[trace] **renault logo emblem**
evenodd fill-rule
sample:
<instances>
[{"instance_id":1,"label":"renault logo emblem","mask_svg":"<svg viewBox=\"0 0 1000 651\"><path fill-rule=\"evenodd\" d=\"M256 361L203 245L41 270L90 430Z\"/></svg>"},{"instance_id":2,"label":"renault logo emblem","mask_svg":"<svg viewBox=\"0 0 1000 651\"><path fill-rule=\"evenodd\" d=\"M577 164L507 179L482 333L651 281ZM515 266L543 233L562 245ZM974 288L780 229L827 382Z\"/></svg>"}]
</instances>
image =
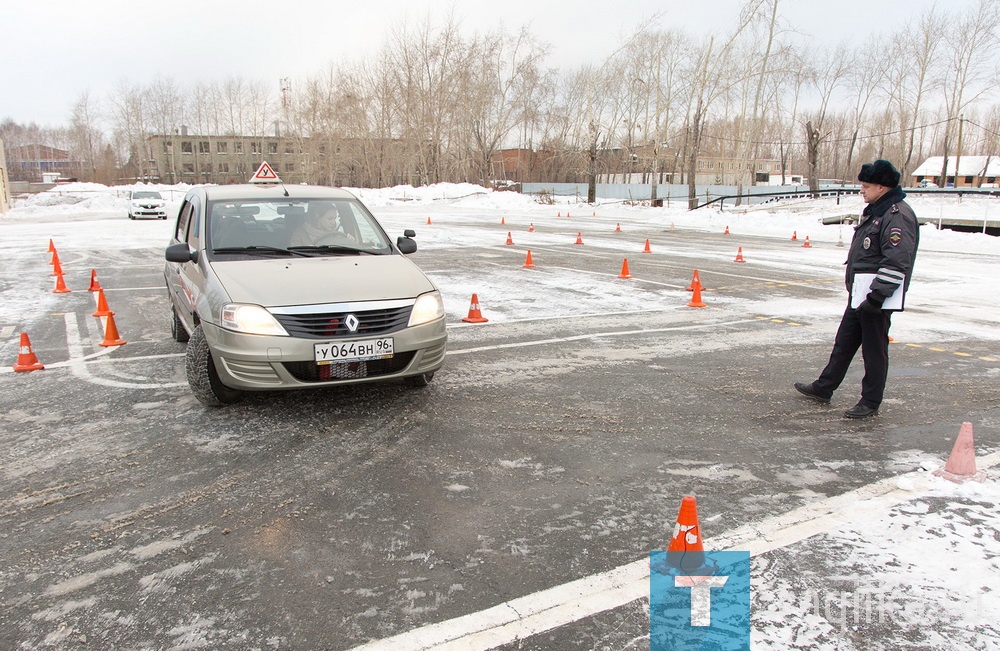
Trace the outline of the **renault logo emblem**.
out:
<instances>
[{"instance_id":1,"label":"renault logo emblem","mask_svg":"<svg viewBox=\"0 0 1000 651\"><path fill-rule=\"evenodd\" d=\"M350 314L345 318L344 323L349 331L353 333L357 331L359 324L359 322L356 316L352 314Z\"/></svg>"}]
</instances>

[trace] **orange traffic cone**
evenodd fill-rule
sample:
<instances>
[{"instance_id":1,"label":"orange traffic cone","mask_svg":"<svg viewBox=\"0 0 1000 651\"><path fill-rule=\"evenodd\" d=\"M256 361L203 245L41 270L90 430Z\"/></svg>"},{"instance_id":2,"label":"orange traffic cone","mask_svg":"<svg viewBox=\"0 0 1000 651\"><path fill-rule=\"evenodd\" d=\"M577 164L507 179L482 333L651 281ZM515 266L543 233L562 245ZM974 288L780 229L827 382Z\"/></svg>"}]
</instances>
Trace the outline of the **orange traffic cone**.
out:
<instances>
[{"instance_id":1,"label":"orange traffic cone","mask_svg":"<svg viewBox=\"0 0 1000 651\"><path fill-rule=\"evenodd\" d=\"M557 217L560 218L561 218L561 211L559 212L557 212Z\"/></svg>"},{"instance_id":2,"label":"orange traffic cone","mask_svg":"<svg viewBox=\"0 0 1000 651\"><path fill-rule=\"evenodd\" d=\"M802 244L803 248L811 248L811 244L809 240L809 236L807 235L805 239L805 241L803 245Z\"/></svg>"},{"instance_id":3,"label":"orange traffic cone","mask_svg":"<svg viewBox=\"0 0 1000 651\"><path fill-rule=\"evenodd\" d=\"M56 250L52 239L49 239L49 242L47 251L53 254Z\"/></svg>"},{"instance_id":4,"label":"orange traffic cone","mask_svg":"<svg viewBox=\"0 0 1000 651\"><path fill-rule=\"evenodd\" d=\"M571 212L567 211L567 216L565 217L570 218L570 213Z\"/></svg>"},{"instance_id":5,"label":"orange traffic cone","mask_svg":"<svg viewBox=\"0 0 1000 651\"><path fill-rule=\"evenodd\" d=\"M473 292L468 316L462 319L463 322L476 323L484 323L489 320L482 316L479 305L478 295Z\"/></svg>"},{"instance_id":6,"label":"orange traffic cone","mask_svg":"<svg viewBox=\"0 0 1000 651\"><path fill-rule=\"evenodd\" d=\"M61 272L56 276L56 280L55 287L52 293L70 293L71 291L65 284L64 278Z\"/></svg>"},{"instance_id":7,"label":"orange traffic cone","mask_svg":"<svg viewBox=\"0 0 1000 651\"><path fill-rule=\"evenodd\" d=\"M645 241L645 246L643 252L644 253L651 253L650 242L651 241L647 238Z\"/></svg>"},{"instance_id":8,"label":"orange traffic cone","mask_svg":"<svg viewBox=\"0 0 1000 651\"><path fill-rule=\"evenodd\" d=\"M535 232L535 230L532 223L529 224L528 232Z\"/></svg>"},{"instance_id":9,"label":"orange traffic cone","mask_svg":"<svg viewBox=\"0 0 1000 651\"><path fill-rule=\"evenodd\" d=\"M791 238L791 241L797 241L797 231L793 231L793 234Z\"/></svg>"},{"instance_id":10,"label":"orange traffic cone","mask_svg":"<svg viewBox=\"0 0 1000 651\"><path fill-rule=\"evenodd\" d=\"M726 235L730 235L729 227L728 224L725 228L724 234Z\"/></svg>"},{"instance_id":11,"label":"orange traffic cone","mask_svg":"<svg viewBox=\"0 0 1000 651\"><path fill-rule=\"evenodd\" d=\"M667 552L667 561L668 565L684 572L696 571L704 566L705 560L703 542L698 519L696 499L692 496L685 496L682 500Z\"/></svg>"},{"instance_id":12,"label":"orange traffic cone","mask_svg":"<svg viewBox=\"0 0 1000 651\"><path fill-rule=\"evenodd\" d=\"M985 472L977 472L975 458L973 430L973 424L965 421L962 425L950 456L944 468L935 470L933 474L947 479L956 483L961 483L967 480L981 482L985 480Z\"/></svg>"},{"instance_id":13,"label":"orange traffic cone","mask_svg":"<svg viewBox=\"0 0 1000 651\"><path fill-rule=\"evenodd\" d=\"M98 344L103 347L108 347L124 345L126 341L120 338L114 319L113 312L107 316L107 322L105 328L105 339Z\"/></svg>"},{"instance_id":14,"label":"orange traffic cone","mask_svg":"<svg viewBox=\"0 0 1000 651\"><path fill-rule=\"evenodd\" d=\"M44 367L38 360L36 356L32 351L30 341L27 333L23 332L20 335L20 347L17 361L12 367L15 372L25 372L44 369Z\"/></svg>"},{"instance_id":15,"label":"orange traffic cone","mask_svg":"<svg viewBox=\"0 0 1000 651\"><path fill-rule=\"evenodd\" d=\"M687 305L688 307L699 308L703 308L708 306L703 302L701 295L701 287L702 286L698 285L694 288L692 297L690 301Z\"/></svg>"},{"instance_id":16,"label":"orange traffic cone","mask_svg":"<svg viewBox=\"0 0 1000 651\"><path fill-rule=\"evenodd\" d=\"M744 263L746 262L742 254L742 247L738 247L738 252L734 262L740 263Z\"/></svg>"},{"instance_id":17,"label":"orange traffic cone","mask_svg":"<svg viewBox=\"0 0 1000 651\"><path fill-rule=\"evenodd\" d=\"M428 215L426 225L430 225L432 224L431 217L429 216Z\"/></svg>"},{"instance_id":18,"label":"orange traffic cone","mask_svg":"<svg viewBox=\"0 0 1000 651\"><path fill-rule=\"evenodd\" d=\"M580 245L584 244L582 240L582 233L578 232L578 235L575 243L579 245Z\"/></svg>"},{"instance_id":19,"label":"orange traffic cone","mask_svg":"<svg viewBox=\"0 0 1000 651\"><path fill-rule=\"evenodd\" d=\"M59 263L59 259L57 251L53 250L54 251L51 251L50 265L54 266L55 265Z\"/></svg>"},{"instance_id":20,"label":"orange traffic cone","mask_svg":"<svg viewBox=\"0 0 1000 651\"><path fill-rule=\"evenodd\" d=\"M508 232L506 241L505 245L513 245L514 243L512 239L511 232Z\"/></svg>"},{"instance_id":21,"label":"orange traffic cone","mask_svg":"<svg viewBox=\"0 0 1000 651\"><path fill-rule=\"evenodd\" d=\"M88 291L93 292L100 290L101 288L96 276L96 270L92 268L90 285Z\"/></svg>"},{"instance_id":22,"label":"orange traffic cone","mask_svg":"<svg viewBox=\"0 0 1000 651\"><path fill-rule=\"evenodd\" d=\"M528 250L525 262L523 266L525 268L534 268L535 266L533 262L532 255L530 250Z\"/></svg>"},{"instance_id":23,"label":"orange traffic cone","mask_svg":"<svg viewBox=\"0 0 1000 651\"><path fill-rule=\"evenodd\" d=\"M703 288L703 287L700 281L700 277L697 268L693 272L691 283L689 285L686 289L686 291L694 291L695 287Z\"/></svg>"},{"instance_id":24,"label":"orange traffic cone","mask_svg":"<svg viewBox=\"0 0 1000 651\"><path fill-rule=\"evenodd\" d=\"M501 225L505 225L505 218L503 215L501 218Z\"/></svg>"},{"instance_id":25,"label":"orange traffic cone","mask_svg":"<svg viewBox=\"0 0 1000 651\"><path fill-rule=\"evenodd\" d=\"M617 223L616 226L616 228L614 232L621 232L620 223Z\"/></svg>"},{"instance_id":26,"label":"orange traffic cone","mask_svg":"<svg viewBox=\"0 0 1000 651\"><path fill-rule=\"evenodd\" d=\"M114 314L109 308L105 296L103 288L98 288L98 297L97 310L91 315L95 317L108 317Z\"/></svg>"},{"instance_id":27,"label":"orange traffic cone","mask_svg":"<svg viewBox=\"0 0 1000 651\"><path fill-rule=\"evenodd\" d=\"M628 279L632 277L629 271L628 262L626 257L623 262L622 268L620 274L618 278Z\"/></svg>"},{"instance_id":28,"label":"orange traffic cone","mask_svg":"<svg viewBox=\"0 0 1000 651\"><path fill-rule=\"evenodd\" d=\"M53 270L50 276L58 276L63 275L63 270L62 270L60 261L57 254L53 252L53 257L51 263Z\"/></svg>"}]
</instances>

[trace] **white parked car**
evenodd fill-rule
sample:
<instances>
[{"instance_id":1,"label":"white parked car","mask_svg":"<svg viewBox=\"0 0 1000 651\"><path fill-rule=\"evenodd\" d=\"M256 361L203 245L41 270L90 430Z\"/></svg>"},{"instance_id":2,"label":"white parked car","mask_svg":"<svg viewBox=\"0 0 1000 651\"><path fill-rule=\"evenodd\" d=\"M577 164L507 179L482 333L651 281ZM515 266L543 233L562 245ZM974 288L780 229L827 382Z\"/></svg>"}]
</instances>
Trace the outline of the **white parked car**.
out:
<instances>
[{"instance_id":1,"label":"white parked car","mask_svg":"<svg viewBox=\"0 0 1000 651\"><path fill-rule=\"evenodd\" d=\"M166 203L159 192L146 190L132 190L129 195L128 218L133 220L137 218L142 218L167 219Z\"/></svg>"}]
</instances>

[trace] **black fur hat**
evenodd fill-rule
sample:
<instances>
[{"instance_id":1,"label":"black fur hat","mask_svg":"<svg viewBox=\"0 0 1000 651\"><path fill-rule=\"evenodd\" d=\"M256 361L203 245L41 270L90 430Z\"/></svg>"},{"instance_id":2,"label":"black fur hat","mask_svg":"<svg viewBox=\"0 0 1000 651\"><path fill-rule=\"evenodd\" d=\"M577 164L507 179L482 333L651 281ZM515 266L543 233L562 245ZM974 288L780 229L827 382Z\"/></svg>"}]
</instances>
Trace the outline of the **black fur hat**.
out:
<instances>
[{"instance_id":1,"label":"black fur hat","mask_svg":"<svg viewBox=\"0 0 1000 651\"><path fill-rule=\"evenodd\" d=\"M898 186L901 175L889 161L883 159L879 159L871 163L867 163L862 166L857 179L862 182L878 184L890 188Z\"/></svg>"}]
</instances>

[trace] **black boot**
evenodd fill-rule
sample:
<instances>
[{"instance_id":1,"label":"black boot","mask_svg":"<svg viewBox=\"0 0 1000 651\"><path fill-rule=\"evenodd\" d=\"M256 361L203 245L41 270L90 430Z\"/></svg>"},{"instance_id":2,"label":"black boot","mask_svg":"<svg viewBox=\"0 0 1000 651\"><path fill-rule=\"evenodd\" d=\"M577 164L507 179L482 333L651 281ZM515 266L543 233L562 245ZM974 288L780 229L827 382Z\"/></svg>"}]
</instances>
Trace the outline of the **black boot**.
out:
<instances>
[{"instance_id":1,"label":"black boot","mask_svg":"<svg viewBox=\"0 0 1000 651\"><path fill-rule=\"evenodd\" d=\"M846 411L843 415L847 418L854 419L864 419L876 416L878 412L877 408L869 406L860 401L856 406Z\"/></svg>"},{"instance_id":2,"label":"black boot","mask_svg":"<svg viewBox=\"0 0 1000 651\"><path fill-rule=\"evenodd\" d=\"M822 395L815 390L813 383L806 384L797 382L798 383L794 383L794 388L802 394L817 401L825 404L830 402L831 397Z\"/></svg>"}]
</instances>

